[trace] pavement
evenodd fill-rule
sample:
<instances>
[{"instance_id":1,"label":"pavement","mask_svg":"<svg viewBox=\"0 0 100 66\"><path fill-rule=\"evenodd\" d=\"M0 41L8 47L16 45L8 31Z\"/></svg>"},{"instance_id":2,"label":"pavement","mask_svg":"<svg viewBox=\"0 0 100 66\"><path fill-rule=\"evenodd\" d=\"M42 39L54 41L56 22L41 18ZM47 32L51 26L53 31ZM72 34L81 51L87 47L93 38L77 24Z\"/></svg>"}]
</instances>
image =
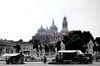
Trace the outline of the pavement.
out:
<instances>
[{"instance_id":1,"label":"pavement","mask_svg":"<svg viewBox=\"0 0 100 66\"><path fill-rule=\"evenodd\" d=\"M56 64L45 64L42 62L25 62L25 64L7 64L3 61L1 61L0 64L0 66L100 66L100 62L93 62L93 64L58 64L60 65Z\"/></svg>"},{"instance_id":2,"label":"pavement","mask_svg":"<svg viewBox=\"0 0 100 66\"><path fill-rule=\"evenodd\" d=\"M34 62L23 62L26 64L6 64L6 62L4 61L0 61L0 66L67 66L65 65L70 66L100 66L100 62L95 62L94 60L93 64L47 64L49 63L43 64L45 63L36 61ZM48 56L47 58L48 62L55 57L53 56ZM36 57L39 59L41 58Z\"/></svg>"}]
</instances>

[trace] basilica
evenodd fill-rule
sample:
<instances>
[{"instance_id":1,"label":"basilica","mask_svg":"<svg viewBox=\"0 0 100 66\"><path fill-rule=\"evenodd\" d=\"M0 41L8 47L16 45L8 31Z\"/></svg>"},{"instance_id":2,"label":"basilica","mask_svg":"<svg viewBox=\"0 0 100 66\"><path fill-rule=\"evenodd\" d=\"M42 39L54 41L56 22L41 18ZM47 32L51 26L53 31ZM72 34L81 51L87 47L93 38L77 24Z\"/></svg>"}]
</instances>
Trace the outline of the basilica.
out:
<instances>
[{"instance_id":1,"label":"basilica","mask_svg":"<svg viewBox=\"0 0 100 66\"><path fill-rule=\"evenodd\" d=\"M67 35L69 33L68 26L68 22L66 17L64 17L62 23L62 29L59 33L58 30L58 29L54 22L54 19L52 22L52 26L51 24L50 28L45 28L47 29L43 28L43 26L40 27L37 31L36 36L35 34L32 38L33 40L37 40L42 44L53 44L57 43L57 42L62 40L63 39L63 35Z\"/></svg>"}]
</instances>

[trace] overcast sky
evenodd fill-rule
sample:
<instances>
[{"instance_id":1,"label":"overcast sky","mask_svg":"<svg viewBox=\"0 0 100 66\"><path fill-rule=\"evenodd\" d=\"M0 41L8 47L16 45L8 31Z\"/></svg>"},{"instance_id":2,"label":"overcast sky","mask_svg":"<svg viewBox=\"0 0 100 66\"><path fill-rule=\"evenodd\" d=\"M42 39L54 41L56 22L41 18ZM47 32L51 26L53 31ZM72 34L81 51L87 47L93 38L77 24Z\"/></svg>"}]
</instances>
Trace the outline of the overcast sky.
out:
<instances>
[{"instance_id":1,"label":"overcast sky","mask_svg":"<svg viewBox=\"0 0 100 66\"><path fill-rule=\"evenodd\" d=\"M48 25L48 29L50 27L52 23L52 19L54 19L55 23L55 24L58 28L59 33L60 32L62 28L62 21L64 16L68 17L67 18L68 24L68 29L69 31L74 30L90 31L92 34L94 38L99 36L100 38L100 27L99 29L100 23L100 0L0 0L0 38L9 40L13 40L18 41L16 40L23 39L24 41L28 41L37 33L38 27L39 29L42 24L45 29Z\"/></svg>"}]
</instances>

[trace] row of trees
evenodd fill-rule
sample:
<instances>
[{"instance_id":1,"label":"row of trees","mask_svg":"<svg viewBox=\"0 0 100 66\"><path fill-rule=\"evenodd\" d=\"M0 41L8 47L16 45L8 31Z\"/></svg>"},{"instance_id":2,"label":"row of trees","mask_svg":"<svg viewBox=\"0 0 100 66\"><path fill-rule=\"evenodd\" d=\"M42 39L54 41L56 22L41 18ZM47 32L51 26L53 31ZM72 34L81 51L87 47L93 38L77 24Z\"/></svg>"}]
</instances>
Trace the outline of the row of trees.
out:
<instances>
[{"instance_id":1,"label":"row of trees","mask_svg":"<svg viewBox=\"0 0 100 66\"><path fill-rule=\"evenodd\" d=\"M79 30L74 30L76 31L70 31L68 35L64 35L63 38L62 42L65 44L65 49L68 50L81 50L82 52L86 52L87 47L87 43L88 44L90 40L92 40L94 44L94 51L99 51L100 49L99 50L100 47L97 47L95 43L96 42L99 44L100 44L100 37L99 39L95 39L95 41L92 35L89 31L83 31L83 32ZM42 52L42 48L46 48L45 49L45 51L48 52L50 51L48 50L53 51L54 51L55 48L57 48L57 50L60 50L60 47L61 41L58 41L56 44L56 45L43 44L44 47L42 47L42 46L39 40L30 40L29 43L30 41L33 45L33 49L36 48L39 52L39 48ZM22 40L19 40L19 42L22 42ZM18 47L18 46L17 45L17 47ZM100 46L100 45L99 45L99 46Z\"/></svg>"},{"instance_id":2,"label":"row of trees","mask_svg":"<svg viewBox=\"0 0 100 66\"><path fill-rule=\"evenodd\" d=\"M70 31L68 35L64 35L63 40L62 40L65 45L65 49L68 50L82 50L80 51L85 52L87 47L86 47L90 40L92 40L95 45L95 41L92 35L89 31L83 31L83 32L79 30L74 30L76 31ZM45 44L44 43L44 47L47 52L50 50L50 51L54 51L54 47L55 49L57 46L57 50L60 50L60 47L61 41L59 41L55 44L57 45L51 45L47 44L49 45ZM31 43L33 43L33 48L37 48L35 49L39 50L39 48L42 49L42 47L39 41L40 40L30 40Z\"/></svg>"}]
</instances>

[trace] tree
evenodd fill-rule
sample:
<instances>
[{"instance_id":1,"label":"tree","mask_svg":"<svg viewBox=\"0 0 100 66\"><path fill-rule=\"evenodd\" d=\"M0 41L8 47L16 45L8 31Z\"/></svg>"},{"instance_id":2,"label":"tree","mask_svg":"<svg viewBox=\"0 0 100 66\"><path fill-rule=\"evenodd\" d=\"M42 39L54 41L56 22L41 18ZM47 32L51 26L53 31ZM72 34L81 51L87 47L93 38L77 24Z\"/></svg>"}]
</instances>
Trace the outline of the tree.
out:
<instances>
[{"instance_id":1,"label":"tree","mask_svg":"<svg viewBox=\"0 0 100 66\"><path fill-rule=\"evenodd\" d=\"M100 37L96 37L95 40L94 51L100 51Z\"/></svg>"},{"instance_id":2,"label":"tree","mask_svg":"<svg viewBox=\"0 0 100 66\"><path fill-rule=\"evenodd\" d=\"M89 31L84 31L82 35L83 35L83 39L85 44L89 43L90 39L94 42L92 43L95 43L95 41L92 35Z\"/></svg>"},{"instance_id":3,"label":"tree","mask_svg":"<svg viewBox=\"0 0 100 66\"><path fill-rule=\"evenodd\" d=\"M36 49L38 52L39 50L40 41L39 40L35 40L32 39L28 41L33 44L33 49Z\"/></svg>"},{"instance_id":4,"label":"tree","mask_svg":"<svg viewBox=\"0 0 100 66\"><path fill-rule=\"evenodd\" d=\"M80 31L75 30L77 31L71 31L68 36L65 35L63 39L63 43L65 44L65 49L68 50L82 50L80 51L84 52L86 51L86 47L82 47L84 46L84 43L87 47L88 42L89 44L90 38L94 43L94 39L92 35L89 31L85 31L83 32L79 30Z\"/></svg>"},{"instance_id":5,"label":"tree","mask_svg":"<svg viewBox=\"0 0 100 66\"><path fill-rule=\"evenodd\" d=\"M48 44L50 52L53 52L55 48L54 44Z\"/></svg>"},{"instance_id":6,"label":"tree","mask_svg":"<svg viewBox=\"0 0 100 66\"><path fill-rule=\"evenodd\" d=\"M56 43L57 51L61 50L60 49L60 47L61 41L59 41Z\"/></svg>"},{"instance_id":7,"label":"tree","mask_svg":"<svg viewBox=\"0 0 100 66\"><path fill-rule=\"evenodd\" d=\"M18 44L15 46L14 47L17 53L21 50L20 44L19 46Z\"/></svg>"},{"instance_id":8,"label":"tree","mask_svg":"<svg viewBox=\"0 0 100 66\"><path fill-rule=\"evenodd\" d=\"M21 39L19 40L17 41L19 42L23 42L23 40Z\"/></svg>"},{"instance_id":9,"label":"tree","mask_svg":"<svg viewBox=\"0 0 100 66\"><path fill-rule=\"evenodd\" d=\"M36 48L38 52L39 50L39 40L34 40L33 43L33 49Z\"/></svg>"},{"instance_id":10,"label":"tree","mask_svg":"<svg viewBox=\"0 0 100 66\"><path fill-rule=\"evenodd\" d=\"M47 44L44 45L45 49L45 52L49 52L49 45Z\"/></svg>"}]
</instances>

